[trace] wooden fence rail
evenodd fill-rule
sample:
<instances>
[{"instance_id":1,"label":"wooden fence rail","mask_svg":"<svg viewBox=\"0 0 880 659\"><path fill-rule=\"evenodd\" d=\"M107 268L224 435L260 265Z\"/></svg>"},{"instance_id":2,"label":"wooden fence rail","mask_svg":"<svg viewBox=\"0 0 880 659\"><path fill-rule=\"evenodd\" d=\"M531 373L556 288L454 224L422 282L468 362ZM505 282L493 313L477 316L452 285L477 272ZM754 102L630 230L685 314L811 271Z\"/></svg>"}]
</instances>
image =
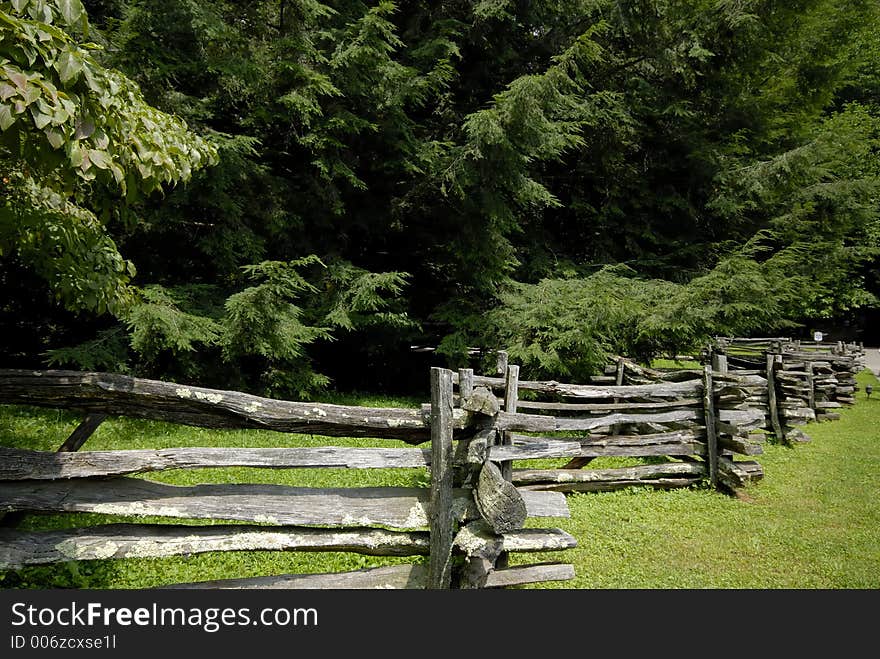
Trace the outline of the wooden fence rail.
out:
<instances>
[{"instance_id":1,"label":"wooden fence rail","mask_svg":"<svg viewBox=\"0 0 880 659\"><path fill-rule=\"evenodd\" d=\"M784 338L760 338L746 339L718 337L702 356L702 361L711 363L714 377L735 378L734 386L747 394L740 406L764 411L765 417L763 428L787 443L809 440L800 427L811 421L839 419L839 409L854 402L854 393L857 389L855 377L864 367L864 347L854 343L802 342ZM643 367L630 360L619 358L606 368L605 374L618 373L621 381L632 386L643 386L665 382L698 382L700 369L691 368L655 369Z\"/></svg>"},{"instance_id":2,"label":"wooden fence rail","mask_svg":"<svg viewBox=\"0 0 880 659\"><path fill-rule=\"evenodd\" d=\"M815 420L833 420L840 417L836 410L855 402L856 376L864 367L864 348L861 344L838 342L807 342L788 339L758 340L718 337L711 349L713 353L723 355L732 369L759 368L758 372L767 379L766 395L768 414L768 429L784 442L805 441L809 439L798 427Z\"/></svg>"},{"instance_id":3,"label":"wooden fence rail","mask_svg":"<svg viewBox=\"0 0 880 659\"><path fill-rule=\"evenodd\" d=\"M855 375L863 368L864 348L854 344L809 344L778 338L740 340L722 337L703 356L699 368L651 369L619 357L590 385L521 379L520 367L500 357L496 374L482 377L468 370L431 369L431 402L417 408L372 408L286 401L112 374L65 371L0 370L0 403L65 408L80 411L85 419L55 453L0 446L0 514L7 513L6 528L0 528L0 570L65 561L169 556L216 551L345 551L369 555L424 557L417 562L345 573L251 577L165 585L177 588L490 588L573 578L573 566L564 563L510 564L510 554L566 550L577 541L559 528L525 528L527 519L568 517L564 493L614 490L628 487L681 488L704 482L734 492L764 476L760 463L736 457L761 455L767 430L786 442L806 438L797 427L815 419L834 419L837 409L854 401ZM175 448L101 451L78 451L107 415L123 415L205 427L273 430L294 444L297 434L337 437L365 437L404 443L404 447ZM234 467L266 468L427 469L431 478L428 487L307 488L247 483L171 486L137 476L161 470ZM135 521L80 528L28 531L15 528L17 516L33 512L121 514ZM645 464L590 468L596 458L648 458ZM142 516L161 516L163 524L138 523ZM529 465L536 460L559 464Z\"/></svg>"},{"instance_id":4,"label":"wooden fence rail","mask_svg":"<svg viewBox=\"0 0 880 659\"><path fill-rule=\"evenodd\" d=\"M493 426L496 435L487 447L492 460L511 466L504 476L519 487L535 491L581 492L614 490L634 486L662 488L687 487L702 481L736 490L764 475L759 465L753 461L735 462L732 454L759 455L763 436L751 432L764 424L764 412L747 407L746 380L701 368L698 379L630 385L580 385L546 381L520 380L518 367L511 364L505 377L460 376L455 380L478 391L486 406L498 410ZM618 468L584 469L594 459L603 457L666 458L668 462ZM524 461L566 458L565 465L551 469L513 469Z\"/></svg>"},{"instance_id":5,"label":"wooden fence rail","mask_svg":"<svg viewBox=\"0 0 880 659\"><path fill-rule=\"evenodd\" d=\"M506 566L498 558L513 552L547 552L575 547L575 539L560 529L524 528L527 518L562 518L570 515L563 493L529 491L493 477L498 468L485 445L489 426L502 422L511 428L530 427L515 415L479 412L479 397L459 395L460 406L453 407L453 373L444 369L431 369L432 402L421 409L371 408L292 402L108 374L61 371L0 371L0 403L71 408L92 416L118 414L217 428L258 428L331 437L350 436L398 440L412 445L430 441L429 448L276 447L272 448L179 448L75 452L97 425L93 416L88 433L81 429L55 453L11 447L0 448L0 513L91 513L164 518L164 524L131 523L25 532L9 524L0 529L0 570L67 561L169 556L214 551L345 551L377 556L427 556L427 562L342 573L252 577L165 585L176 588L488 588L574 578L572 565L561 563ZM200 469L232 466L280 469L328 467L363 469L396 468L428 468L431 476L430 487L375 487L309 488L241 482L229 484L169 485L131 475L170 469ZM238 524L192 525L192 520L243 522Z\"/></svg>"}]
</instances>

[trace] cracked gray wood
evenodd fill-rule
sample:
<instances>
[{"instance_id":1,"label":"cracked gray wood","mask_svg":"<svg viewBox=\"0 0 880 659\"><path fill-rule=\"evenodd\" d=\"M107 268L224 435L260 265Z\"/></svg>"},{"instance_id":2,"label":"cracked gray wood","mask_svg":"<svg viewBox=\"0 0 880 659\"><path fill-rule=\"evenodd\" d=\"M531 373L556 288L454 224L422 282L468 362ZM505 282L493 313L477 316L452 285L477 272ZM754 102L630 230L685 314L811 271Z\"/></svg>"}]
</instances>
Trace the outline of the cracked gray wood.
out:
<instances>
[{"instance_id":1,"label":"cracked gray wood","mask_svg":"<svg viewBox=\"0 0 880 659\"><path fill-rule=\"evenodd\" d=\"M500 410L500 405L495 395L488 389L484 387L475 387L472 391L469 397L462 397L461 406L463 410L479 414L490 417L494 417Z\"/></svg>"},{"instance_id":2,"label":"cracked gray wood","mask_svg":"<svg viewBox=\"0 0 880 659\"><path fill-rule=\"evenodd\" d=\"M292 551L307 552L336 551L378 556L402 556L427 555L429 550L429 534L424 531L393 531L382 529L321 529L283 526L223 525L195 526L172 524L108 524L95 526L44 531L21 531L0 528L0 569L16 569L26 566L81 560L136 558L153 558L221 551ZM524 529L499 537L503 550L511 552L536 552L568 549L576 546L576 540L562 529ZM480 541L475 532L468 540L469 549Z\"/></svg>"},{"instance_id":3,"label":"cracked gray wood","mask_svg":"<svg viewBox=\"0 0 880 659\"><path fill-rule=\"evenodd\" d=\"M513 446L493 446L490 450L490 459L497 460L507 459L516 460L536 458L580 456L585 457L618 456L637 457L641 456L705 454L705 443L699 439L705 436L704 431L683 430L665 433L641 435L601 435L585 438L548 438L513 434Z\"/></svg>"},{"instance_id":4,"label":"cracked gray wood","mask_svg":"<svg viewBox=\"0 0 880 659\"><path fill-rule=\"evenodd\" d=\"M558 563L548 563L511 567L493 571L487 577L484 588L498 588L550 581L567 581L575 578L574 565Z\"/></svg>"},{"instance_id":5,"label":"cracked gray wood","mask_svg":"<svg viewBox=\"0 0 880 659\"><path fill-rule=\"evenodd\" d=\"M283 526L277 527L234 525L189 526L175 524L149 525L127 524L104 525L47 531L19 531L0 529L0 569L16 569L24 566L78 560L163 557L218 551L340 551L379 556L398 556L427 555L429 548L429 534L423 531L405 532L376 529L321 529Z\"/></svg>"},{"instance_id":6,"label":"cracked gray wood","mask_svg":"<svg viewBox=\"0 0 880 659\"><path fill-rule=\"evenodd\" d=\"M710 365L705 365L703 373L703 401L704 423L707 432L706 451L706 456L708 464L708 474L710 483L714 488L717 484L718 464L718 446L714 392L712 369Z\"/></svg>"},{"instance_id":7,"label":"cracked gray wood","mask_svg":"<svg viewBox=\"0 0 880 659\"><path fill-rule=\"evenodd\" d=\"M700 405L700 400L693 398L684 398L679 400L639 403L628 402L612 403L573 403L530 401L518 400L518 409L525 410L545 410L565 412L601 412L605 411L616 412L627 412L647 410L670 409L680 409L690 407L696 407Z\"/></svg>"},{"instance_id":8,"label":"cracked gray wood","mask_svg":"<svg viewBox=\"0 0 880 659\"><path fill-rule=\"evenodd\" d=\"M426 571L423 565L403 565L375 568L343 573L287 575L221 580L163 586L162 589L387 589L425 589ZM531 583L571 580L575 575L573 565L556 563L513 567L489 573L485 584L485 588L500 588Z\"/></svg>"},{"instance_id":9,"label":"cracked gray wood","mask_svg":"<svg viewBox=\"0 0 880 659\"><path fill-rule=\"evenodd\" d=\"M674 399L699 395L699 380L677 383L662 383L647 385L625 385L621 387L569 384L552 381L535 381L519 380L518 389L557 395L571 398L594 399L620 399L633 400L644 399L645 403L653 400ZM505 378L497 377L474 376L474 385L487 387L497 390L504 389Z\"/></svg>"},{"instance_id":10,"label":"cracked gray wood","mask_svg":"<svg viewBox=\"0 0 880 659\"><path fill-rule=\"evenodd\" d=\"M225 467L302 468L413 468L430 466L430 450L414 448L356 448L334 447L298 448L222 448L198 447L190 448L89 451L74 453L55 453L0 447L0 480L51 479L116 476L165 470Z\"/></svg>"},{"instance_id":11,"label":"cracked gray wood","mask_svg":"<svg viewBox=\"0 0 880 659\"><path fill-rule=\"evenodd\" d=\"M334 436L362 436L403 440L412 443L422 443L430 438L429 421L421 409L399 408L376 408L286 401L259 397L239 392L218 390L113 374L54 370L36 371L0 369L0 403L75 409L93 413L139 417L210 428L246 428ZM461 414L457 424L460 430L466 425L466 418Z\"/></svg>"},{"instance_id":12,"label":"cracked gray wood","mask_svg":"<svg viewBox=\"0 0 880 659\"><path fill-rule=\"evenodd\" d=\"M453 390L452 371L435 367L430 371L431 393L431 472L429 522L430 530L430 554L427 578L427 587L433 589L446 589L450 587L452 567L452 550L455 532L454 526L456 517L453 510L453 428L452 424L453 402Z\"/></svg>"},{"instance_id":13,"label":"cracked gray wood","mask_svg":"<svg viewBox=\"0 0 880 659\"><path fill-rule=\"evenodd\" d=\"M550 491L571 493L576 492L606 492L637 487L643 488L648 487L656 489L677 489L690 487L700 483L704 477L684 477L649 479L642 479L611 481L581 482L571 483L551 483L522 486L526 489L537 491Z\"/></svg>"},{"instance_id":14,"label":"cracked gray wood","mask_svg":"<svg viewBox=\"0 0 880 659\"><path fill-rule=\"evenodd\" d=\"M281 525L384 526L405 529L428 528L429 493L427 489L398 487L334 488L305 488L276 485L241 484L218 484L187 486L175 486L135 478L121 477L103 481L84 479L76 481L26 481L0 482L0 511L67 512L88 512L121 515L247 521ZM567 517L569 513L565 499L536 498L530 493L522 495L530 517ZM477 519L479 515L470 490L456 490L453 494L454 513L457 520Z\"/></svg>"},{"instance_id":15,"label":"cracked gray wood","mask_svg":"<svg viewBox=\"0 0 880 659\"><path fill-rule=\"evenodd\" d=\"M366 569L349 572L309 574L291 574L235 579L217 580L169 585L158 588L182 590L197 589L263 590L286 589L425 589L427 571L424 565L398 565Z\"/></svg>"},{"instance_id":16,"label":"cracked gray wood","mask_svg":"<svg viewBox=\"0 0 880 659\"><path fill-rule=\"evenodd\" d=\"M597 483L619 481L633 481L682 476L705 476L707 471L704 463L671 462L655 465L640 465L628 467L600 469L579 470L561 469L515 470L513 475L516 486L546 483Z\"/></svg>"},{"instance_id":17,"label":"cracked gray wood","mask_svg":"<svg viewBox=\"0 0 880 659\"><path fill-rule=\"evenodd\" d=\"M486 462L482 467L474 494L476 505L481 517L492 529L496 533L504 533L522 528L528 515L526 505L521 495L514 485L504 478L498 466L492 462Z\"/></svg>"}]
</instances>

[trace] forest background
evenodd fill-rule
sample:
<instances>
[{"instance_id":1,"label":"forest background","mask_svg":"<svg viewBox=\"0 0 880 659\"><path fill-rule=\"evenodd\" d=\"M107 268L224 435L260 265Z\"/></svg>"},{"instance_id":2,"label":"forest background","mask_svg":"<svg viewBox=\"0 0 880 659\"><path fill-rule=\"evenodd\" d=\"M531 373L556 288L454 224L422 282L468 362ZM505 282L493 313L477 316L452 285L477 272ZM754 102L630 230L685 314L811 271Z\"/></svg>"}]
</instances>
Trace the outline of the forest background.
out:
<instances>
[{"instance_id":1,"label":"forest background","mask_svg":"<svg viewBox=\"0 0 880 659\"><path fill-rule=\"evenodd\" d=\"M870 0L656 0L380 2L293 0L90 0L15 0L0 2L0 357L4 367L106 370L305 400L329 389L417 390L428 385L410 345L431 345L450 367L466 364L468 348L506 349L529 377L581 379L598 371L612 353L641 358L699 350L712 335L806 334L818 322L845 322L880 305L880 4Z\"/></svg>"}]
</instances>

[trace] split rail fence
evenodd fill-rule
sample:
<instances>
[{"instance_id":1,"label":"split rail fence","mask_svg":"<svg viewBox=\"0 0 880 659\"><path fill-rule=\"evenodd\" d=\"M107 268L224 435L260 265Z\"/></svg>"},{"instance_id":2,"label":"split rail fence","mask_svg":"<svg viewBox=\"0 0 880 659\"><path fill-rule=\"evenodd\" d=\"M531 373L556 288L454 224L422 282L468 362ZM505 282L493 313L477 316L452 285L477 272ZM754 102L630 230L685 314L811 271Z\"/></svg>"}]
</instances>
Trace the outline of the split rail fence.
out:
<instances>
[{"instance_id":1,"label":"split rail fence","mask_svg":"<svg viewBox=\"0 0 880 659\"><path fill-rule=\"evenodd\" d=\"M275 575L164 585L171 588L494 588L574 578L573 566L565 563L509 564L510 553L564 550L576 546L575 538L558 528L524 528L527 518L562 518L570 516L564 494L519 488L504 479L488 448L495 433L527 429L529 420L486 405L471 385L472 371L431 370L431 402L420 409L360 407L286 401L112 374L53 371L0 370L0 403L72 409L86 416L57 453L0 447L0 514L7 513L5 528L0 528L0 570L78 560L171 556L204 552L260 550L352 552L377 556L426 556L428 560L343 573ZM107 415L122 415L211 428L249 428L334 437L364 437L403 442L407 447L357 448L340 447L204 448L185 447L155 450L78 451ZM132 475L168 469L195 469L234 466L288 469L307 467L386 468L428 468L430 487L307 488L249 483L172 486ZM13 522L22 514L78 512L165 518L162 524L126 523L40 531L18 530ZM184 520L210 520L204 525L180 524Z\"/></svg>"},{"instance_id":2,"label":"split rail fence","mask_svg":"<svg viewBox=\"0 0 880 659\"><path fill-rule=\"evenodd\" d=\"M760 445L751 431L763 425L764 413L744 406L747 394L739 377L713 373L710 367L703 368L700 378L683 382L663 382L640 385L588 385L519 380L519 366L508 365L504 377L473 377L473 384L481 394L472 398L503 409L509 422L495 425L495 434L490 440L490 460L500 462L503 476L525 490L570 492L605 491L640 486L668 489L705 482L734 491L764 476L760 465L753 461L735 461L734 456L760 453ZM593 459L606 456L652 458L651 464L614 468L584 469ZM565 465L550 469L513 469L526 460L541 460L567 458Z\"/></svg>"},{"instance_id":3,"label":"split rail fence","mask_svg":"<svg viewBox=\"0 0 880 659\"><path fill-rule=\"evenodd\" d=\"M810 440L800 428L808 422L839 419L839 409L854 403L857 389L856 376L864 367L864 349L861 344L837 342L833 343L805 342L782 338L757 338L749 339L718 337L701 356L703 362L711 363L714 372L739 379L740 386L747 395L743 402L745 406L763 411L765 415L764 429L786 443ZM620 358L608 367L603 378L631 384L679 381L698 378L700 369L653 369L642 367L627 359Z\"/></svg>"},{"instance_id":4,"label":"split rail fence","mask_svg":"<svg viewBox=\"0 0 880 659\"><path fill-rule=\"evenodd\" d=\"M760 463L735 457L761 455L767 430L786 442L809 439L796 427L815 419L834 419L837 409L854 401L855 376L864 366L864 350L855 344L808 344L782 339L718 339L702 356L703 365L692 369L649 369L621 357L589 385L523 380L501 351L496 376L475 376L472 370L431 369L431 402L418 409L360 407L285 401L111 374L58 371L0 370L0 403L74 409L85 417L56 453L0 447L0 514L7 513L5 528L0 528L0 570L73 560L149 557L237 550L341 551L380 556L427 556L426 561L342 573L268 576L167 585L178 588L494 588L574 578L573 566L565 563L510 564L510 553L560 551L577 546L574 538L559 528L525 528L527 518L568 518L565 492L605 491L637 486L676 488L703 482L734 492L764 476ZM407 448L298 447L242 449L186 447L156 450L78 451L107 415L139 417L210 428L243 428L334 437L366 437L405 443ZM131 476L151 471L236 466L274 468L428 468L430 487L303 488L249 483L172 486ZM121 524L33 532L17 530L11 521L28 512L84 512L241 522L233 525ZM645 464L612 468L587 468L594 459L608 456L642 458ZM561 467L526 469L524 462L566 459Z\"/></svg>"}]
</instances>

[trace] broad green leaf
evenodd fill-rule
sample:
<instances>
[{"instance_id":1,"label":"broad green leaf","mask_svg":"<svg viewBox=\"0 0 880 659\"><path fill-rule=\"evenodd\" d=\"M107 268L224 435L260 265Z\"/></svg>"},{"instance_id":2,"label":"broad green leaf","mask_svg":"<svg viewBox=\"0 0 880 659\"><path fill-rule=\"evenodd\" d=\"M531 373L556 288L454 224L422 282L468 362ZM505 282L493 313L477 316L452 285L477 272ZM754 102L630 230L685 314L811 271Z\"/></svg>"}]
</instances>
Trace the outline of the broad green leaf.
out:
<instances>
[{"instance_id":1,"label":"broad green leaf","mask_svg":"<svg viewBox=\"0 0 880 659\"><path fill-rule=\"evenodd\" d=\"M89 67L83 67L82 72L88 86L90 90L94 92L99 93L104 92L100 84L96 79L94 75Z\"/></svg>"},{"instance_id":2,"label":"broad green leaf","mask_svg":"<svg viewBox=\"0 0 880 659\"><path fill-rule=\"evenodd\" d=\"M26 91L28 81L27 76L20 72L16 72L9 75L10 80L22 91Z\"/></svg>"},{"instance_id":3,"label":"broad green leaf","mask_svg":"<svg viewBox=\"0 0 880 659\"><path fill-rule=\"evenodd\" d=\"M49 129L44 131L50 144L51 144L54 149L58 149L62 147L64 143L64 138L63 134L58 131L54 129Z\"/></svg>"},{"instance_id":4,"label":"broad green leaf","mask_svg":"<svg viewBox=\"0 0 880 659\"><path fill-rule=\"evenodd\" d=\"M12 112L10 106L3 103L0 107L0 130L6 131L15 121L15 117Z\"/></svg>"},{"instance_id":5,"label":"broad green leaf","mask_svg":"<svg viewBox=\"0 0 880 659\"><path fill-rule=\"evenodd\" d=\"M10 0L13 7L17 12L21 12L28 4L30 0Z\"/></svg>"},{"instance_id":6,"label":"broad green leaf","mask_svg":"<svg viewBox=\"0 0 880 659\"><path fill-rule=\"evenodd\" d=\"M55 67L59 74L61 81L65 83L75 80L83 69L83 63L77 54L70 50L66 50L59 55L55 63Z\"/></svg>"},{"instance_id":7,"label":"broad green leaf","mask_svg":"<svg viewBox=\"0 0 880 659\"><path fill-rule=\"evenodd\" d=\"M44 4L42 0L30 0L26 5L27 14L32 18L36 20L42 20L47 23L51 22L51 11L47 20L44 20L45 15L44 10L48 9Z\"/></svg>"},{"instance_id":8,"label":"broad green leaf","mask_svg":"<svg viewBox=\"0 0 880 659\"><path fill-rule=\"evenodd\" d=\"M51 121L51 116L40 112L32 107L32 115L34 119L34 124L38 129L42 129L46 127Z\"/></svg>"},{"instance_id":9,"label":"broad green leaf","mask_svg":"<svg viewBox=\"0 0 880 659\"><path fill-rule=\"evenodd\" d=\"M95 148L102 150L106 150L109 145L109 138L106 133L103 129L99 129L95 131L94 138Z\"/></svg>"},{"instance_id":10,"label":"broad green leaf","mask_svg":"<svg viewBox=\"0 0 880 659\"><path fill-rule=\"evenodd\" d=\"M117 183L123 183L125 176L124 171L116 163L110 162L109 167Z\"/></svg>"},{"instance_id":11,"label":"broad green leaf","mask_svg":"<svg viewBox=\"0 0 880 659\"><path fill-rule=\"evenodd\" d=\"M80 167L83 161L84 157L83 149L80 147L79 143L75 141L72 141L67 143L67 151L70 162L73 167Z\"/></svg>"},{"instance_id":12,"label":"broad green leaf","mask_svg":"<svg viewBox=\"0 0 880 659\"><path fill-rule=\"evenodd\" d=\"M79 140L88 138L95 132L95 126L94 121L89 117L81 119L77 119L74 137L74 139Z\"/></svg>"},{"instance_id":13,"label":"broad green leaf","mask_svg":"<svg viewBox=\"0 0 880 659\"><path fill-rule=\"evenodd\" d=\"M25 55L28 61L28 66L33 66L37 58L38 54L37 50L28 46L22 46L21 49Z\"/></svg>"},{"instance_id":14,"label":"broad green leaf","mask_svg":"<svg viewBox=\"0 0 880 659\"><path fill-rule=\"evenodd\" d=\"M80 0L58 0L58 7L65 21L68 26L73 26L81 20L84 14L84 8Z\"/></svg>"},{"instance_id":15,"label":"broad green leaf","mask_svg":"<svg viewBox=\"0 0 880 659\"><path fill-rule=\"evenodd\" d=\"M112 163L112 159L107 152L94 149L89 149L88 156L92 163L97 167L101 169L108 169Z\"/></svg>"},{"instance_id":16,"label":"broad green leaf","mask_svg":"<svg viewBox=\"0 0 880 659\"><path fill-rule=\"evenodd\" d=\"M53 117L52 121L53 125L60 125L66 122L70 117L69 113L62 107L56 107L54 110Z\"/></svg>"},{"instance_id":17,"label":"broad green leaf","mask_svg":"<svg viewBox=\"0 0 880 659\"><path fill-rule=\"evenodd\" d=\"M12 86L7 83L2 83L0 86L0 101L4 101L17 93L16 89Z\"/></svg>"},{"instance_id":18,"label":"broad green leaf","mask_svg":"<svg viewBox=\"0 0 880 659\"><path fill-rule=\"evenodd\" d=\"M27 89L24 93L24 97L25 103L29 105L38 100L41 96L41 90L37 85L29 84Z\"/></svg>"}]
</instances>

